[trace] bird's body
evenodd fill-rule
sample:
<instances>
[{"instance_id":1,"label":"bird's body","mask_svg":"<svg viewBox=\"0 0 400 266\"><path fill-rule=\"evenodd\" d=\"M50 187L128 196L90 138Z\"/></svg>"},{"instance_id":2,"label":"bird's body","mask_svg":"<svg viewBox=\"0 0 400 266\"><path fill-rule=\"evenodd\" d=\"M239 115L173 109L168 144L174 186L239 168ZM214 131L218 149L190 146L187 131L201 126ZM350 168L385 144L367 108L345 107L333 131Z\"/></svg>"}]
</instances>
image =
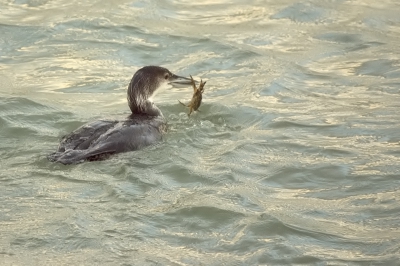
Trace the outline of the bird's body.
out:
<instances>
[{"instance_id":1,"label":"bird's body","mask_svg":"<svg viewBox=\"0 0 400 266\"><path fill-rule=\"evenodd\" d=\"M175 82L181 84L187 84L188 79L174 75L165 68L153 66L148 66L141 69L136 72L131 81L128 90L128 101L132 114L124 120L119 121L115 120L109 121L105 120L101 120L86 124L67 135L63 137L56 152L48 156L49 160L67 164L78 163L87 160L96 160L103 159L112 154L130 151L137 150L155 143L161 140L163 134L166 130L166 121L160 110L150 99L163 84Z\"/></svg>"}]
</instances>

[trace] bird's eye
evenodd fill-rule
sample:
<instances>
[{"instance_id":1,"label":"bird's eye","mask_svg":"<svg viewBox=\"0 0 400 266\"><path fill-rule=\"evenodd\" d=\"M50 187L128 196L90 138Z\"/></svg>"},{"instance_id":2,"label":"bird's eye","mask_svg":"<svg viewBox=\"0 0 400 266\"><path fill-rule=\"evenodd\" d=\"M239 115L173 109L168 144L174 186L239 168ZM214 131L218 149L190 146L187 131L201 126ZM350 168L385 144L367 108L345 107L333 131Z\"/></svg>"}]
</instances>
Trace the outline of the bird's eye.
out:
<instances>
[{"instance_id":1,"label":"bird's eye","mask_svg":"<svg viewBox=\"0 0 400 266\"><path fill-rule=\"evenodd\" d=\"M169 74L165 74L165 79L167 80L169 78Z\"/></svg>"}]
</instances>

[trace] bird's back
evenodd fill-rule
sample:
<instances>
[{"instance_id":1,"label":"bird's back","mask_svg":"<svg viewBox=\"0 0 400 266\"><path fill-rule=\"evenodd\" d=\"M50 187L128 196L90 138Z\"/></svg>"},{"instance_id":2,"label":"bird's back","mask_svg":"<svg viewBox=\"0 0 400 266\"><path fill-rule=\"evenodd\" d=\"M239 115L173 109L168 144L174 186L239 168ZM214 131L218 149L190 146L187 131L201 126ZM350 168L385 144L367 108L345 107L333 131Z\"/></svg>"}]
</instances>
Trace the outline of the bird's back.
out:
<instances>
[{"instance_id":1,"label":"bird's back","mask_svg":"<svg viewBox=\"0 0 400 266\"><path fill-rule=\"evenodd\" d=\"M128 119L121 121L107 121L103 120L97 121L84 125L63 138L57 151L49 156L50 160L60 162L64 164L69 164L78 163L85 160L99 160L111 154L137 150L155 143L162 139L162 135L165 130L165 121L163 117L155 117L140 115L131 115Z\"/></svg>"}]
</instances>

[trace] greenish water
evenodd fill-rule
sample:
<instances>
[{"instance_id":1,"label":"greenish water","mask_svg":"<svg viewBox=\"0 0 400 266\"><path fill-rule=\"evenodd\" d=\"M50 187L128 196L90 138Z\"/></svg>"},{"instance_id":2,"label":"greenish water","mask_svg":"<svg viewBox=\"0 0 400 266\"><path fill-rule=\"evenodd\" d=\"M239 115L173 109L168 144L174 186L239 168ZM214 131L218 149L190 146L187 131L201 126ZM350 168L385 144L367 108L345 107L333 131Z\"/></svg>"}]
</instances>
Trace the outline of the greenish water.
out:
<instances>
[{"instance_id":1,"label":"greenish water","mask_svg":"<svg viewBox=\"0 0 400 266\"><path fill-rule=\"evenodd\" d=\"M92 1L0 0L0 260L2 265L397 265L400 258L400 123L400 4L396 1L236 1L235 5L227 1ZM207 79L201 111L188 118L178 100L189 100L192 88L170 89L158 95L155 101L168 120L170 130L162 143L139 151L117 155L105 161L66 166L48 161L45 156L55 150L61 137L87 122L102 118L121 118L129 114L126 98L126 89L134 71L145 65L162 65L177 74Z\"/></svg>"}]
</instances>

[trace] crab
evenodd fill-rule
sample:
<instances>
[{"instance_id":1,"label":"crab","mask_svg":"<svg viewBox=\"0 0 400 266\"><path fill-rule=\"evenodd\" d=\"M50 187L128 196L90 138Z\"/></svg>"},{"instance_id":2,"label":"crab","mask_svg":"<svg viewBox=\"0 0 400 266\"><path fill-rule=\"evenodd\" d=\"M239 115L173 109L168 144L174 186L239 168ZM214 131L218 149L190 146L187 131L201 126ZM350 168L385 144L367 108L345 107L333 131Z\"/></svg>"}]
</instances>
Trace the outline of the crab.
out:
<instances>
[{"instance_id":1,"label":"crab","mask_svg":"<svg viewBox=\"0 0 400 266\"><path fill-rule=\"evenodd\" d=\"M206 80L204 83L201 79L199 87L197 88L194 80L190 74L190 76L191 80L194 91L192 98L189 104L185 104L178 100L181 104L187 107L189 107L189 111L188 116L194 111L197 111L201 104L202 98L202 94L204 91L204 85L206 84Z\"/></svg>"}]
</instances>

